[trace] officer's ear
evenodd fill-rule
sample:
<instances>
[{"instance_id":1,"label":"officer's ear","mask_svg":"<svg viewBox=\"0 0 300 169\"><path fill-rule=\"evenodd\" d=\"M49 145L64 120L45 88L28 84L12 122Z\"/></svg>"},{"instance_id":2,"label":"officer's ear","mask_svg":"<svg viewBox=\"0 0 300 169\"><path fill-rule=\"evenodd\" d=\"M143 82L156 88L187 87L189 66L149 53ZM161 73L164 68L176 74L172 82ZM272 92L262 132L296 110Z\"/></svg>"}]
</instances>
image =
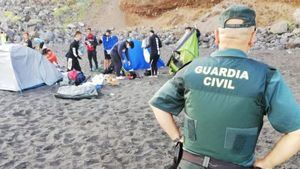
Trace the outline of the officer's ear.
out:
<instances>
[{"instance_id":1,"label":"officer's ear","mask_svg":"<svg viewBox=\"0 0 300 169\"><path fill-rule=\"evenodd\" d=\"M214 33L215 35L215 44L218 46L220 42L219 35L219 31L217 28Z\"/></svg>"},{"instance_id":2,"label":"officer's ear","mask_svg":"<svg viewBox=\"0 0 300 169\"><path fill-rule=\"evenodd\" d=\"M256 27L253 32L251 34L251 38L249 42L249 46L252 47L256 41L257 40L256 35Z\"/></svg>"}]
</instances>

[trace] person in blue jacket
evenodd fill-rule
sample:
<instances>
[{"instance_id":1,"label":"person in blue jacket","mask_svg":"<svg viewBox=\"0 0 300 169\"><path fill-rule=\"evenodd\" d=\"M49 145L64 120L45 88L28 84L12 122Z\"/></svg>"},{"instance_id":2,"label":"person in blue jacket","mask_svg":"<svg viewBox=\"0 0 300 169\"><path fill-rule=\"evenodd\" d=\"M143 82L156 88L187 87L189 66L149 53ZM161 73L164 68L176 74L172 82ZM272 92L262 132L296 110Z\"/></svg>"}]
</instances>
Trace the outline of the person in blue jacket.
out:
<instances>
[{"instance_id":1,"label":"person in blue jacket","mask_svg":"<svg viewBox=\"0 0 300 169\"><path fill-rule=\"evenodd\" d=\"M111 34L111 30L107 30L105 34L101 37L103 38L99 40L99 44L103 43L104 53L104 67L105 73L108 72L110 71L108 70L111 64L111 51L113 47L118 41L118 40L117 36L112 36Z\"/></svg>"}]
</instances>

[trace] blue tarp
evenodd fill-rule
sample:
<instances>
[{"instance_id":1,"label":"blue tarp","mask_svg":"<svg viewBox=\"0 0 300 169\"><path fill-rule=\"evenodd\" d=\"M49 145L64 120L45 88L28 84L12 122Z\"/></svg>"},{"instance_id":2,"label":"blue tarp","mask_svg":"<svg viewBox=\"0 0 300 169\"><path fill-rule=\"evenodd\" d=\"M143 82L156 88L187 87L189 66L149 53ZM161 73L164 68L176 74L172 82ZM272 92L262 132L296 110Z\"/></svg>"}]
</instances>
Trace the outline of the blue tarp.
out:
<instances>
[{"instance_id":1,"label":"blue tarp","mask_svg":"<svg viewBox=\"0 0 300 169\"><path fill-rule=\"evenodd\" d=\"M133 49L129 49L128 52L130 63L130 65L129 65L125 56L123 54L123 67L126 71L133 70L141 70L148 69L150 68L150 64L146 62L142 46L142 42L138 40L133 40L134 44L134 48ZM165 67L165 66L164 62L160 59L159 58L158 64L158 68L160 68Z\"/></svg>"}]
</instances>

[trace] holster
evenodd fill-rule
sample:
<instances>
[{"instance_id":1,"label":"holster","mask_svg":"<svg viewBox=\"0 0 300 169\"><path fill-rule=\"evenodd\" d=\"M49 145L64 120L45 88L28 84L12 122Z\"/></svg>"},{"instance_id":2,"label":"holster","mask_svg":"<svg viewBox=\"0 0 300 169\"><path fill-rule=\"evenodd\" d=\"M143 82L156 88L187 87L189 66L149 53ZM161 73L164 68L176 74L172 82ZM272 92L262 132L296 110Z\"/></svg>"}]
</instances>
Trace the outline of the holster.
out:
<instances>
[{"instance_id":1,"label":"holster","mask_svg":"<svg viewBox=\"0 0 300 169\"><path fill-rule=\"evenodd\" d=\"M173 165L169 168L172 169L177 169L178 166L182 158L183 152L183 143L181 142L177 142L174 148L174 154Z\"/></svg>"}]
</instances>

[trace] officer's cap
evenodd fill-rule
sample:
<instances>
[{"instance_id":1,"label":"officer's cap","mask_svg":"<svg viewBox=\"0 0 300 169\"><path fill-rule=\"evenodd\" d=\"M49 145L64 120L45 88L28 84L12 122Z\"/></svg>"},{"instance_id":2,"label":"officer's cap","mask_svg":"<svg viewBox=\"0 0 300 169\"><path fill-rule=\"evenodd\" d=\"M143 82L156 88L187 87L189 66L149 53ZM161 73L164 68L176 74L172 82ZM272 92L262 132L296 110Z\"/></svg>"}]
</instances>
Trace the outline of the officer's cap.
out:
<instances>
[{"instance_id":1,"label":"officer's cap","mask_svg":"<svg viewBox=\"0 0 300 169\"><path fill-rule=\"evenodd\" d=\"M220 27L223 28L247 28L252 26L256 26L256 15L255 11L247 6L243 5L233 5L225 10L221 15L219 19L220 21ZM228 21L232 19L238 19L243 20L243 23L241 24L227 24L227 20Z\"/></svg>"}]
</instances>

